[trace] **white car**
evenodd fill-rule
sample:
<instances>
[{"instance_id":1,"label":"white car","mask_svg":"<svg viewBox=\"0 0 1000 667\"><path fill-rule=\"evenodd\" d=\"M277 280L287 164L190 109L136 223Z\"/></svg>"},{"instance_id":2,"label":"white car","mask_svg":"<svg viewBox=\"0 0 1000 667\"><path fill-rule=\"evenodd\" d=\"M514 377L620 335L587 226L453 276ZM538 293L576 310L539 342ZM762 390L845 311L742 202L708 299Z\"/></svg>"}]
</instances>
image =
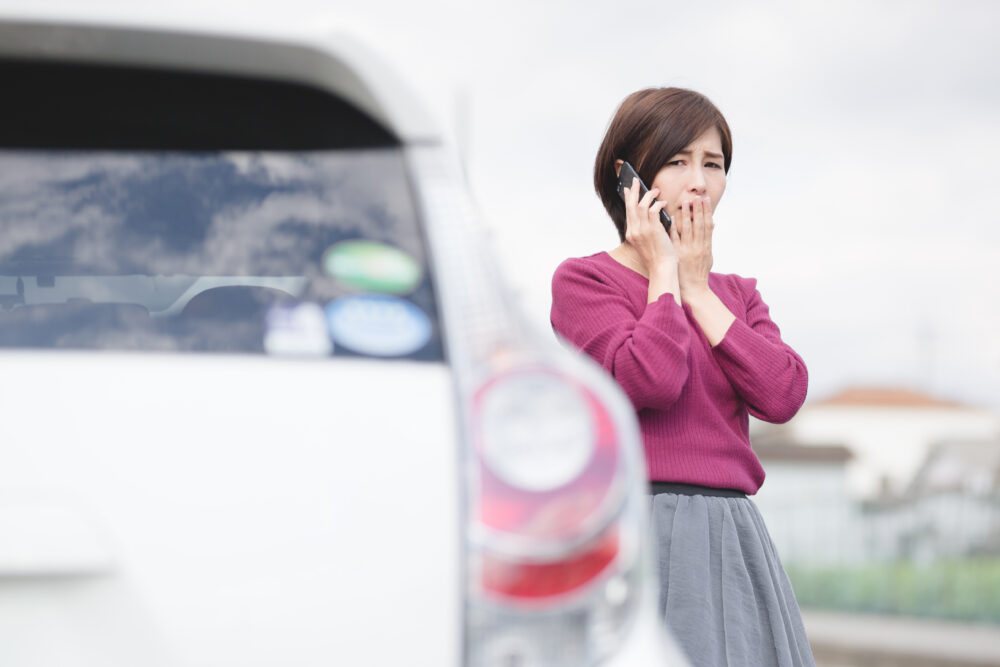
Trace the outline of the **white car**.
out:
<instances>
[{"instance_id":1,"label":"white car","mask_svg":"<svg viewBox=\"0 0 1000 667\"><path fill-rule=\"evenodd\" d=\"M9 667L424 665L432 666L659 665L684 663L658 620L646 514L648 502L638 430L630 406L607 376L575 353L551 345L519 315L486 247L459 169L436 127L374 55L344 35L320 42L254 35L32 20L0 18L0 467L0 666Z\"/></svg>"}]
</instances>

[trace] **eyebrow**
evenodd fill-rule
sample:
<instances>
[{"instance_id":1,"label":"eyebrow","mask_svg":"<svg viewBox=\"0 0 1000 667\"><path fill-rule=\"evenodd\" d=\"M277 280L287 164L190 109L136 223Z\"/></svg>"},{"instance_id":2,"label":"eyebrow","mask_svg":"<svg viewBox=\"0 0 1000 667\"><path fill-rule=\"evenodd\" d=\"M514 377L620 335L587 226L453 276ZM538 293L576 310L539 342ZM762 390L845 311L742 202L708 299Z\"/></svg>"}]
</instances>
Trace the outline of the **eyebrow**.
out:
<instances>
[{"instance_id":1,"label":"eyebrow","mask_svg":"<svg viewBox=\"0 0 1000 667\"><path fill-rule=\"evenodd\" d=\"M715 159L724 159L724 156L721 154L709 151L707 151L703 154L707 157ZM677 152L678 155L685 155L689 156L692 155L692 151L688 150L682 150Z\"/></svg>"}]
</instances>

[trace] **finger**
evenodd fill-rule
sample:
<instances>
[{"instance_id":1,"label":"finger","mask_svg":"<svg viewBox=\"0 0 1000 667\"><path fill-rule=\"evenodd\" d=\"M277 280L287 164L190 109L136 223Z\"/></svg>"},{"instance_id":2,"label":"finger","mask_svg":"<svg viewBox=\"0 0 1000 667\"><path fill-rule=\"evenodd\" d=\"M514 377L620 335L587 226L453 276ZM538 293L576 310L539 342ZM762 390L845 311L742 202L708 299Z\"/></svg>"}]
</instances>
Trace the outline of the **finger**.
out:
<instances>
[{"instance_id":1,"label":"finger","mask_svg":"<svg viewBox=\"0 0 1000 667\"><path fill-rule=\"evenodd\" d=\"M624 200L626 216L626 238L630 240L637 231L637 217L636 206L638 199L638 188L639 178L633 178L632 186L623 188L625 196Z\"/></svg>"},{"instance_id":2,"label":"finger","mask_svg":"<svg viewBox=\"0 0 1000 667\"><path fill-rule=\"evenodd\" d=\"M638 202L637 207L638 217L642 222L644 224L649 223L652 219L649 212L649 208L655 199L656 194L658 194L658 190L655 188L646 192Z\"/></svg>"},{"instance_id":3,"label":"finger","mask_svg":"<svg viewBox=\"0 0 1000 667\"><path fill-rule=\"evenodd\" d=\"M698 208L699 226L699 243L706 246L710 241L711 234L709 230L710 218L710 210L708 206L706 198L703 196L700 200Z\"/></svg>"},{"instance_id":4,"label":"finger","mask_svg":"<svg viewBox=\"0 0 1000 667\"><path fill-rule=\"evenodd\" d=\"M674 211L672 215L672 223L670 227L669 235L672 242L675 246L679 245L681 241L680 236L680 226L679 222L680 218L680 214L679 207L672 207Z\"/></svg>"},{"instance_id":5,"label":"finger","mask_svg":"<svg viewBox=\"0 0 1000 667\"><path fill-rule=\"evenodd\" d=\"M651 223L656 223L662 230L663 226L660 213L660 211L666 206L666 202L659 200L655 200L649 209L649 219Z\"/></svg>"},{"instance_id":6,"label":"finger","mask_svg":"<svg viewBox=\"0 0 1000 667\"><path fill-rule=\"evenodd\" d=\"M711 199L706 196L703 201L705 221L705 244L709 251L711 252L714 229L714 221L712 212Z\"/></svg>"},{"instance_id":7,"label":"finger","mask_svg":"<svg viewBox=\"0 0 1000 667\"><path fill-rule=\"evenodd\" d=\"M634 177L630 188L626 188L626 204L630 204L634 207L637 203L639 199L639 190L640 190L638 177Z\"/></svg>"},{"instance_id":8,"label":"finger","mask_svg":"<svg viewBox=\"0 0 1000 667\"><path fill-rule=\"evenodd\" d=\"M655 223L658 215L652 212L652 207L656 201L655 197L659 194L659 190L655 188L646 193L640 201L638 205L638 210L644 223L651 224Z\"/></svg>"},{"instance_id":9,"label":"finger","mask_svg":"<svg viewBox=\"0 0 1000 667\"><path fill-rule=\"evenodd\" d=\"M651 205L655 198L659 193L659 188L654 188L651 190L647 191L639 202L639 207L647 208Z\"/></svg>"},{"instance_id":10,"label":"finger","mask_svg":"<svg viewBox=\"0 0 1000 667\"><path fill-rule=\"evenodd\" d=\"M671 224L668 234L671 240L672 244L676 246L679 242L679 226L678 222L679 218L679 210L676 204L667 204L665 207L668 212L668 214L671 218Z\"/></svg>"},{"instance_id":11,"label":"finger","mask_svg":"<svg viewBox=\"0 0 1000 667\"><path fill-rule=\"evenodd\" d=\"M680 243L683 230L681 228L681 204L671 204L669 208L670 212L670 218L674 221L670 226L670 238L676 243Z\"/></svg>"},{"instance_id":12,"label":"finger","mask_svg":"<svg viewBox=\"0 0 1000 667\"><path fill-rule=\"evenodd\" d=\"M686 243L691 243L694 241L693 234L693 225L691 211L691 202L682 202L680 215L681 221L681 227L680 231L682 240Z\"/></svg>"},{"instance_id":13,"label":"finger","mask_svg":"<svg viewBox=\"0 0 1000 667\"><path fill-rule=\"evenodd\" d=\"M704 243L704 212L702 199L699 197L692 201L692 239L696 246L701 247Z\"/></svg>"}]
</instances>

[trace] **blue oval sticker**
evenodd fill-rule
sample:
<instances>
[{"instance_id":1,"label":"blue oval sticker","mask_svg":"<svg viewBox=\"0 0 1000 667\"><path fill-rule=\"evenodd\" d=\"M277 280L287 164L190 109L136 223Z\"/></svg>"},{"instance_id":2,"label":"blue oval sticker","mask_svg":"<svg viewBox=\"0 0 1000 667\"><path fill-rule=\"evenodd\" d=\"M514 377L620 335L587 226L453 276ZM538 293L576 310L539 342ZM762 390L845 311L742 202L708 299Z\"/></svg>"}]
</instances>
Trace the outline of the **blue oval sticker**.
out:
<instances>
[{"instance_id":1,"label":"blue oval sticker","mask_svg":"<svg viewBox=\"0 0 1000 667\"><path fill-rule=\"evenodd\" d=\"M387 357L411 354L426 345L432 335L432 325L426 314L411 302L396 297L377 295L355 295L341 298L328 304L326 308L327 323L332 337L336 344L363 354Z\"/></svg>"}]
</instances>

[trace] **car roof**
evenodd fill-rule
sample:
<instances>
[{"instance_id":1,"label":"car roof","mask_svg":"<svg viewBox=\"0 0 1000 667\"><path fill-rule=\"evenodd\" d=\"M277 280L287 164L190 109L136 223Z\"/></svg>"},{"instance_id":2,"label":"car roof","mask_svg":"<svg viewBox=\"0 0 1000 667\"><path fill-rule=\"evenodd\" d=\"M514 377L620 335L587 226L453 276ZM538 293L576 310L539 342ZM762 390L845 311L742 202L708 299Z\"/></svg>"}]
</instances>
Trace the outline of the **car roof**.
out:
<instances>
[{"instance_id":1,"label":"car roof","mask_svg":"<svg viewBox=\"0 0 1000 667\"><path fill-rule=\"evenodd\" d=\"M406 144L440 143L442 132L403 80L361 41L344 31L320 35L280 28L219 26L209 22L179 25L133 18L119 23L106 16L55 18L51 12L39 17L27 10L15 12L0 8L0 58L5 58L162 68L185 71L273 79L310 86L343 98L380 123Z\"/></svg>"}]
</instances>

